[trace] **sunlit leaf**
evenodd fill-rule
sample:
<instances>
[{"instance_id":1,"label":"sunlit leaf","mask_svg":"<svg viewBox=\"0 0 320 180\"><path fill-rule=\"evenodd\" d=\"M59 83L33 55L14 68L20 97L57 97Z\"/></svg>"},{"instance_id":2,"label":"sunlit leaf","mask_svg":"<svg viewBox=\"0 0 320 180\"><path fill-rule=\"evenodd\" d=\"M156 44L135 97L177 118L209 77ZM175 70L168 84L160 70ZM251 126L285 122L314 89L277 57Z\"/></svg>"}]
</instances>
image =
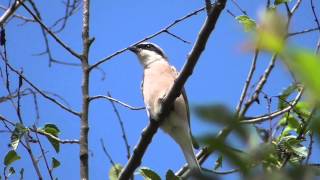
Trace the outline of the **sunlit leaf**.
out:
<instances>
[{"instance_id":1,"label":"sunlit leaf","mask_svg":"<svg viewBox=\"0 0 320 180\"><path fill-rule=\"evenodd\" d=\"M25 133L29 130L28 129L20 123L16 123L15 126L15 128L12 133L11 137L11 141L10 145L14 151L15 150L16 150L19 144L21 138L24 134Z\"/></svg>"},{"instance_id":2,"label":"sunlit leaf","mask_svg":"<svg viewBox=\"0 0 320 180\"><path fill-rule=\"evenodd\" d=\"M144 180L161 180L160 176L155 172L149 168L147 167L143 167L139 169L140 174L146 179Z\"/></svg>"},{"instance_id":3,"label":"sunlit leaf","mask_svg":"<svg viewBox=\"0 0 320 180\"><path fill-rule=\"evenodd\" d=\"M4 159L4 164L5 166L9 166L11 164L15 161L21 159L21 157L15 152L17 151L12 150L10 151L6 154L6 155Z\"/></svg>"},{"instance_id":4,"label":"sunlit leaf","mask_svg":"<svg viewBox=\"0 0 320 180\"><path fill-rule=\"evenodd\" d=\"M60 160L59 162L56 158L52 157L52 164L51 162L52 166L52 169L56 168L60 166Z\"/></svg>"},{"instance_id":5,"label":"sunlit leaf","mask_svg":"<svg viewBox=\"0 0 320 180\"><path fill-rule=\"evenodd\" d=\"M168 170L166 174L166 180L179 180L182 178L180 178L174 174L175 173L171 170Z\"/></svg>"},{"instance_id":6,"label":"sunlit leaf","mask_svg":"<svg viewBox=\"0 0 320 180\"><path fill-rule=\"evenodd\" d=\"M298 131L298 130L301 126L299 122L294 116L290 115L286 116L285 116L279 121L279 125L284 126L285 126L285 128L282 133L280 137L280 138L284 136L287 136L290 132L294 131L296 134Z\"/></svg>"},{"instance_id":7,"label":"sunlit leaf","mask_svg":"<svg viewBox=\"0 0 320 180\"><path fill-rule=\"evenodd\" d=\"M307 120L309 118L311 111L310 113L311 108L310 103L309 103L305 101L302 101L298 102L294 108L295 112L299 113L299 115L300 115L304 118L306 118L303 120Z\"/></svg>"},{"instance_id":8,"label":"sunlit leaf","mask_svg":"<svg viewBox=\"0 0 320 180\"><path fill-rule=\"evenodd\" d=\"M283 90L279 96L278 107L278 109L282 109L288 106L288 103L287 98L295 92L299 86L298 84L293 84L287 87L287 88Z\"/></svg>"},{"instance_id":9,"label":"sunlit leaf","mask_svg":"<svg viewBox=\"0 0 320 180\"><path fill-rule=\"evenodd\" d=\"M301 82L307 86L311 93L313 99L317 100L319 103L320 99L319 93L320 91L320 57L316 55L315 56L313 52L306 51L308 50L294 49L289 49L284 53L283 58L289 67L298 78L300 78Z\"/></svg>"},{"instance_id":10,"label":"sunlit leaf","mask_svg":"<svg viewBox=\"0 0 320 180\"><path fill-rule=\"evenodd\" d=\"M56 125L52 124L47 124L41 129L39 129L45 132L46 133L50 134L55 137L59 137L58 136L60 132L60 131ZM57 142L57 140L50 137L51 136L46 136L54 148L56 152L59 152L60 150L60 145L58 140Z\"/></svg>"},{"instance_id":11,"label":"sunlit leaf","mask_svg":"<svg viewBox=\"0 0 320 180\"><path fill-rule=\"evenodd\" d=\"M122 169L123 169L122 165L118 164L115 164L117 165L111 167L109 171L109 179L112 180L118 180L118 178Z\"/></svg>"},{"instance_id":12,"label":"sunlit leaf","mask_svg":"<svg viewBox=\"0 0 320 180\"><path fill-rule=\"evenodd\" d=\"M275 0L274 4L277 5L282 4L287 2L291 2L293 0Z\"/></svg>"},{"instance_id":13,"label":"sunlit leaf","mask_svg":"<svg viewBox=\"0 0 320 180\"><path fill-rule=\"evenodd\" d=\"M238 20L239 23L243 25L244 29L245 33L246 32L252 31L256 29L256 22L252 19L246 15L240 15L242 16L238 16L237 15L236 20Z\"/></svg>"}]
</instances>

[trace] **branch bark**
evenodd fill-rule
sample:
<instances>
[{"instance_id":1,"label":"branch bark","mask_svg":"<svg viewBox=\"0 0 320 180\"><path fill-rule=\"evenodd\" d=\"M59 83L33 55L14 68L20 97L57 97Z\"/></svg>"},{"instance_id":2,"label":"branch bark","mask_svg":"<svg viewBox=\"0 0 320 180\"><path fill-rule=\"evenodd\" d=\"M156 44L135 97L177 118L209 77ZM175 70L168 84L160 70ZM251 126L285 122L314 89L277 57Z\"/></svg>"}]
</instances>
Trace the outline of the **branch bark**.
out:
<instances>
[{"instance_id":1,"label":"branch bark","mask_svg":"<svg viewBox=\"0 0 320 180\"><path fill-rule=\"evenodd\" d=\"M181 72L177 78L174 84L168 92L166 96L162 102L161 111L159 115L159 119L156 121L151 119L149 124L145 130L143 130L141 137L138 144L135 148L133 154L128 162L120 174L119 180L126 180L130 178L133 174L136 168L141 164L141 160L144 154L154 135L157 131L162 120L169 114L171 106L177 97L179 96L184 85L187 80L191 75L195 66L199 59L201 54L204 50L211 33L213 30L220 14L224 8L226 4L226 0L218 0L216 4L212 7L211 11L206 19L197 39L193 47Z\"/></svg>"},{"instance_id":2,"label":"branch bark","mask_svg":"<svg viewBox=\"0 0 320 180\"><path fill-rule=\"evenodd\" d=\"M19 7L24 0L17 0L12 4L13 5L9 7L11 8L8 8L0 18L0 26L3 26L8 19L13 15L14 15L14 13Z\"/></svg>"},{"instance_id":3,"label":"branch bark","mask_svg":"<svg viewBox=\"0 0 320 180\"><path fill-rule=\"evenodd\" d=\"M82 180L86 180L89 179L89 160L88 162L89 157L88 152L89 152L88 145L89 120L88 118L89 114L89 73L90 75L89 66L89 52L91 41L89 37L89 16L90 4L90 0L84 0L83 3L83 24L82 31L83 51L81 56L82 74L83 74L82 83L81 90L82 88L82 109L81 118L80 141L80 176Z\"/></svg>"}]
</instances>

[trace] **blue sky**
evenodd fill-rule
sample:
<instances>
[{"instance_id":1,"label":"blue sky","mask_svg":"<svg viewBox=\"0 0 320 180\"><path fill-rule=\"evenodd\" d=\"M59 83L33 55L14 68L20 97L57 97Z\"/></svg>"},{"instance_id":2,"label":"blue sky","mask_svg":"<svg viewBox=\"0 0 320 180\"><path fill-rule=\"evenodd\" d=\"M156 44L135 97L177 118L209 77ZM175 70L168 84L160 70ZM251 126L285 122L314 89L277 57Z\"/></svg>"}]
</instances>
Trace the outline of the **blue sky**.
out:
<instances>
[{"instance_id":1,"label":"blue sky","mask_svg":"<svg viewBox=\"0 0 320 180\"><path fill-rule=\"evenodd\" d=\"M197 105L215 103L224 104L232 109L236 107L250 66L253 53L242 50L249 37L233 17L224 11L221 16L201 58L195 69L194 73L185 85L191 108ZM161 29L175 20L203 6L203 1L190 1L174 0L152 1L145 0L135 1L97 1L92 1L90 35L96 39L90 51L90 63L92 64L118 50L126 47ZM10 63L17 69L23 68L24 73L27 78L43 90L60 94L76 111L81 109L81 68L54 64L48 68L48 57L33 55L44 50L44 43L39 26L35 24L27 24L20 26L21 21L13 20L6 25L8 54ZM106 179L110 167L110 163L104 154L100 145L100 137L104 140L107 148L114 161L124 165L126 161L126 151L121 136L120 128L110 103L104 100L97 100L90 105L90 130L89 135L90 155L90 179ZM140 89L142 70L135 55L126 51L100 66L105 72L106 80L101 80L102 74L98 71L93 71L90 81L90 95L106 94L109 90L114 97L134 106L143 106L143 101ZM144 156L142 166L147 166L153 169L163 176L169 168L175 170L179 169L185 161L179 148L167 135L159 131ZM61 139L79 139L79 126L80 122L78 118L63 111L55 105L39 96L40 112L41 117L39 126L49 123L55 123L61 130ZM48 158L53 156L61 161L61 166L54 171L54 175L60 179L79 179L79 147L75 145L61 145L61 152L57 155L44 137L42 141L48 151ZM192 46L165 34L150 40L160 45L165 51L170 61L177 69L181 69ZM147 125L148 121L145 111L133 111L117 105L123 120L131 148L135 145L143 128ZM81 10L71 17L66 29L58 35L67 43L78 52L82 51L81 33L82 21ZM193 43L207 14L203 12L173 27L170 31ZM264 90L270 95L277 95L292 82L286 68L278 61ZM307 29L315 26L309 3L304 0L293 21L292 31ZM65 12L60 1L38 2L45 24L50 25ZM192 132L197 136L208 132L217 133L221 127L212 126L202 121L191 111ZM35 174L30 160L22 146L18 146L18 152L23 158L13 164L18 169L24 166L26 179L33 179ZM25 124L29 126L35 122L35 114L33 102L31 96L23 98L22 105ZM260 10L266 6L260 1L238 1L253 19L258 19ZM314 48L318 37L316 32L291 39L290 42L306 48ZM53 56L58 60L77 63L79 62L50 38ZM259 59L253 83L257 81L267 65L270 58L269 54L263 53ZM1 103L0 108L0 113L10 119L17 120L10 103ZM1 160L8 150L9 134L1 133L0 154ZM264 101L260 106L255 105L249 112L250 116L268 112ZM229 1L226 7L238 16L242 13ZM205 164L209 167L214 167L215 155ZM12 73L11 78L12 86L16 87L17 78ZM43 161L40 165L44 176L48 177ZM6 95L5 86L0 85L0 95ZM232 135L229 139L237 145L241 143ZM37 145L32 145L36 154L41 154ZM27 16L29 15L21 8L18 12ZM319 155L319 151L312 155L312 161ZM222 169L230 169L229 165L224 165ZM237 179L237 174L227 177Z\"/></svg>"}]
</instances>

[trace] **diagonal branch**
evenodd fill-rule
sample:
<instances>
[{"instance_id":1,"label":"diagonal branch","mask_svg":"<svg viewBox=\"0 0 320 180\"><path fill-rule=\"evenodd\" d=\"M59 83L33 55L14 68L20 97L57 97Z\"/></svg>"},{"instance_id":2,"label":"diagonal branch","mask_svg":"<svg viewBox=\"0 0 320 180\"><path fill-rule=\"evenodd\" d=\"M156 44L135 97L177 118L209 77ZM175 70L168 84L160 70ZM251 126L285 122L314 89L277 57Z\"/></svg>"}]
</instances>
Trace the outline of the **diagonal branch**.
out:
<instances>
[{"instance_id":1,"label":"diagonal branch","mask_svg":"<svg viewBox=\"0 0 320 180\"><path fill-rule=\"evenodd\" d=\"M144 131L143 131L139 142L134 150L133 154L122 171L119 177L119 180L126 180L130 178L133 174L136 168L141 164L141 160L145 152L153 137L157 131L161 122L169 113L173 103L178 96L179 96L184 85L187 80L191 75L196 64L205 48L207 42L223 9L224 9L227 0L218 0L216 4L212 8L212 9L204 23L204 24L193 47L181 72L177 78L174 84L170 89L165 97L162 102L161 110L159 114L159 119L156 121L151 119L150 123Z\"/></svg>"},{"instance_id":2,"label":"diagonal branch","mask_svg":"<svg viewBox=\"0 0 320 180\"><path fill-rule=\"evenodd\" d=\"M103 95L96 95L98 96L93 96L89 98L89 102L90 101L98 99L106 99L112 102L115 102L125 107L130 109L131 110L142 110L146 108L144 107L135 107L121 101L112 97Z\"/></svg>"},{"instance_id":3,"label":"diagonal branch","mask_svg":"<svg viewBox=\"0 0 320 180\"><path fill-rule=\"evenodd\" d=\"M13 15L14 15L14 13L19 7L24 0L17 0L12 4L13 5L9 7L0 18L0 26L3 26L8 19Z\"/></svg>"},{"instance_id":4,"label":"diagonal branch","mask_svg":"<svg viewBox=\"0 0 320 180\"><path fill-rule=\"evenodd\" d=\"M52 38L56 40L55 41L59 44L71 54L76 57L76 58L81 59L81 55L80 55L67 45L53 32L40 20L38 16L31 11L23 2L22 0L18 0L27 12L38 22L43 29L45 29L46 32L51 35Z\"/></svg>"},{"instance_id":5,"label":"diagonal branch","mask_svg":"<svg viewBox=\"0 0 320 180\"><path fill-rule=\"evenodd\" d=\"M91 65L90 70L94 69L95 68L109 60L118 55L123 53L124 52L128 50L128 48L135 45L153 38L163 33L165 33L174 26L179 23L193 16L198 14L200 12L204 10L205 8L203 7L188 14L181 18L177 19L173 22L165 27L159 31L151 35L150 35L143 39L133 44L126 48L120 50L102 59L95 63L96 64Z\"/></svg>"},{"instance_id":6,"label":"diagonal branch","mask_svg":"<svg viewBox=\"0 0 320 180\"><path fill-rule=\"evenodd\" d=\"M60 107L61 108L74 115L79 116L80 116L80 113L75 111L60 103L60 102L53 98L49 96L44 92L37 87L23 75L17 70L13 68L10 64L7 64L7 65L10 69L10 70L14 72L18 75L28 84L36 91L45 98L49 100Z\"/></svg>"}]
</instances>

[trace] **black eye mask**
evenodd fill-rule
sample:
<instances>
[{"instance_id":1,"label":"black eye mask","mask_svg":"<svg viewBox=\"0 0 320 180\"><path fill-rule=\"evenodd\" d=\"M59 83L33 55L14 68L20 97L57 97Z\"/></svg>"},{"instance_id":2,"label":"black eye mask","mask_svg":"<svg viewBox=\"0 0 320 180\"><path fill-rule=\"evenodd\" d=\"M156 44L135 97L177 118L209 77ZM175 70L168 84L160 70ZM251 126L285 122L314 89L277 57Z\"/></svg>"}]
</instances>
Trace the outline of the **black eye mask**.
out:
<instances>
[{"instance_id":1,"label":"black eye mask","mask_svg":"<svg viewBox=\"0 0 320 180\"><path fill-rule=\"evenodd\" d=\"M161 51L163 50L161 50L152 44L138 44L137 47L143 49L153 51L162 56L163 57L165 57L164 53Z\"/></svg>"}]
</instances>

